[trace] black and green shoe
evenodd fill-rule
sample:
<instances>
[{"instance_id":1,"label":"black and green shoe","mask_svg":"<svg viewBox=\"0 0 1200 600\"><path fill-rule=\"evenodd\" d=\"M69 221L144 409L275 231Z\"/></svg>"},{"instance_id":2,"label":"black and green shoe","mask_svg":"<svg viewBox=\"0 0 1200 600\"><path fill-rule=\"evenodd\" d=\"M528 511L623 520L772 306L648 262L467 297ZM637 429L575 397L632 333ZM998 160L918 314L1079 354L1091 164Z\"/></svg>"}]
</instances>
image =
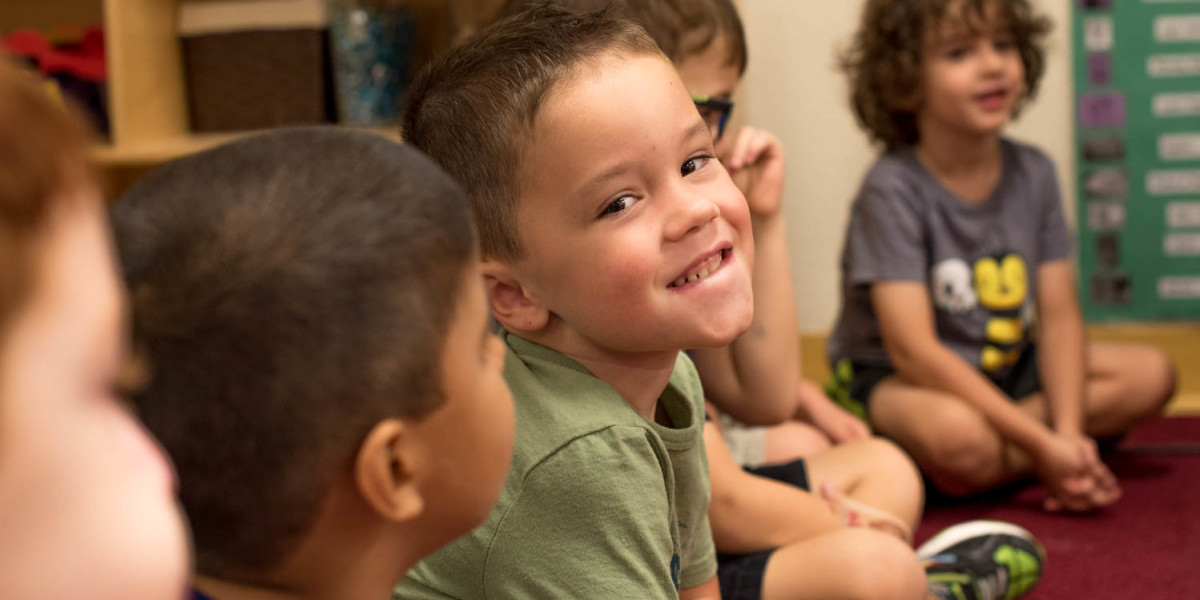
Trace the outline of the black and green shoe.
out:
<instances>
[{"instance_id":1,"label":"black and green shoe","mask_svg":"<svg viewBox=\"0 0 1200 600\"><path fill-rule=\"evenodd\" d=\"M999 521L979 520L955 525L941 531L917 549L917 555L924 563L931 596L944 600L1013 600L1026 594L1041 578L1046 561L1045 549L1028 530L1013 524Z\"/></svg>"}]
</instances>

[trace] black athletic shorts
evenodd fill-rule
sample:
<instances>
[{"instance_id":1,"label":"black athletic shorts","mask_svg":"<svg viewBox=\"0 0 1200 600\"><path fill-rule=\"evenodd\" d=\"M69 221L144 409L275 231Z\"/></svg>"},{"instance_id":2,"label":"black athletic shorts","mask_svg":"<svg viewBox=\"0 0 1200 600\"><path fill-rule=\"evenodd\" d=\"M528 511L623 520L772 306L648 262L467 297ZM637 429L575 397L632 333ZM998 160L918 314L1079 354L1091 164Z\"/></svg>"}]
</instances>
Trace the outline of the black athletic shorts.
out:
<instances>
[{"instance_id":1,"label":"black athletic shorts","mask_svg":"<svg viewBox=\"0 0 1200 600\"><path fill-rule=\"evenodd\" d=\"M895 374L895 369L888 365L877 365L844 361L835 366L835 378L826 391L837 402L865 419L868 413L869 400L875 388L885 379ZM1001 378L989 377L1003 392L1015 401L1041 390L1041 384L1037 364L1036 347L1031 345L1022 354L1011 370Z\"/></svg>"},{"instance_id":2,"label":"black athletic shorts","mask_svg":"<svg viewBox=\"0 0 1200 600\"><path fill-rule=\"evenodd\" d=\"M762 596L762 584L766 566L774 550L768 550L759 552L735 555L718 553L718 578L722 600L760 600ZM783 482L801 489L809 490L809 482L806 467L803 458L792 462L778 465L768 465L744 469L756 475Z\"/></svg>"}]
</instances>

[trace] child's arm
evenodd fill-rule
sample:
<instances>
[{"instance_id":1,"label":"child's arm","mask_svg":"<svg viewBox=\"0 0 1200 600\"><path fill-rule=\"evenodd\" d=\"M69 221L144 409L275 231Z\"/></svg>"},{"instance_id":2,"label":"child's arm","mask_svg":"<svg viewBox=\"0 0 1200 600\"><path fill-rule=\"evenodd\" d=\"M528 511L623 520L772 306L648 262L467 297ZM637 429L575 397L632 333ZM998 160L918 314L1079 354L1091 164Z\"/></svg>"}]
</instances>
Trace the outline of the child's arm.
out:
<instances>
[{"instance_id":1,"label":"child's arm","mask_svg":"<svg viewBox=\"0 0 1200 600\"><path fill-rule=\"evenodd\" d=\"M721 600L718 578L715 576L703 584L691 588L681 589L679 595L679 600Z\"/></svg>"},{"instance_id":2,"label":"child's arm","mask_svg":"<svg viewBox=\"0 0 1200 600\"><path fill-rule=\"evenodd\" d=\"M1074 440L1091 467L1092 490L1089 494L1094 504L1100 507L1116 500L1120 492L1115 478L1107 467L1100 461L1095 443L1085 432L1083 422L1086 365L1084 328L1075 289L1071 263L1067 260L1058 260L1043 264L1037 271L1038 292L1037 296L1039 336L1038 365L1049 416L1055 431L1061 436Z\"/></svg>"},{"instance_id":3,"label":"child's arm","mask_svg":"<svg viewBox=\"0 0 1200 600\"><path fill-rule=\"evenodd\" d=\"M1061 260L1042 265L1037 272L1038 342L1039 346L1038 363L1043 390L1047 398L1049 416L1055 430L1060 434L1078 436L1083 435L1084 354L1085 350L1083 326L1074 287L1074 280L1069 261Z\"/></svg>"},{"instance_id":4,"label":"child's arm","mask_svg":"<svg viewBox=\"0 0 1200 600\"><path fill-rule=\"evenodd\" d=\"M731 456L717 427L709 421L704 428L704 438L709 464L712 495L709 511L709 517L717 550L723 553L747 553L780 547L822 533L835 530L845 526L827 502L799 488L777 481L753 475L743 470Z\"/></svg>"},{"instance_id":5,"label":"child's arm","mask_svg":"<svg viewBox=\"0 0 1200 600\"><path fill-rule=\"evenodd\" d=\"M1057 434L1019 408L974 367L940 342L935 331L930 298L923 283L912 281L883 281L872 285L871 296L887 352L899 375L916 385L949 393L969 403L982 413L1003 438L1023 449L1032 457L1039 476L1049 489L1051 497L1059 499L1066 507L1075 510L1094 508L1088 498L1089 490L1081 489L1079 477L1091 472L1091 466L1076 442Z\"/></svg>"},{"instance_id":6,"label":"child's arm","mask_svg":"<svg viewBox=\"0 0 1200 600\"><path fill-rule=\"evenodd\" d=\"M752 277L754 296L754 318L750 329L727 347L694 350L692 355L702 379L706 395L724 411L740 421L751 424L774 424L792 418L797 410L796 384L800 373L799 339L782 201L784 170L783 146L775 136L764 130L742 128L722 162L746 197L752 217L755 253Z\"/></svg>"}]
</instances>

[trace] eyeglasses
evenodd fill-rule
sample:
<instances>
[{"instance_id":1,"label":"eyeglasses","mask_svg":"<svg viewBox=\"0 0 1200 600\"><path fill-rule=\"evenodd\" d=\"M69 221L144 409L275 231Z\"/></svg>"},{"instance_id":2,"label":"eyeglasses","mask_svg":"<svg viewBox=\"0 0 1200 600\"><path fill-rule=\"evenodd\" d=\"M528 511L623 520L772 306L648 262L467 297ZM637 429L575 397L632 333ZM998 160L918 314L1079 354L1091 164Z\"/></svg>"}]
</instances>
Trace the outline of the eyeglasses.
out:
<instances>
[{"instance_id":1,"label":"eyeglasses","mask_svg":"<svg viewBox=\"0 0 1200 600\"><path fill-rule=\"evenodd\" d=\"M706 95L693 95L692 98L702 118L708 126L713 135L713 140L719 140L723 135L729 120L734 105L732 101L713 98Z\"/></svg>"}]
</instances>

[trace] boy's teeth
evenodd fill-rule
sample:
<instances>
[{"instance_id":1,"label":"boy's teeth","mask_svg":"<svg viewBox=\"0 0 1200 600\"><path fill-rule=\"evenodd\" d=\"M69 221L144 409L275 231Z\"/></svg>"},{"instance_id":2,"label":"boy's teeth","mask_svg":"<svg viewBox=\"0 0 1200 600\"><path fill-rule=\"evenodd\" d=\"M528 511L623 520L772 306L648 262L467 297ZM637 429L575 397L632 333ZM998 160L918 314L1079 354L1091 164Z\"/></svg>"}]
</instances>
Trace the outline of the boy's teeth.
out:
<instances>
[{"instance_id":1,"label":"boy's teeth","mask_svg":"<svg viewBox=\"0 0 1200 600\"><path fill-rule=\"evenodd\" d=\"M700 267L698 271L690 275L682 277L671 284L671 287L678 287L689 283L698 281L706 277L717 269L721 262L722 254L715 254L713 257L703 263Z\"/></svg>"}]
</instances>

